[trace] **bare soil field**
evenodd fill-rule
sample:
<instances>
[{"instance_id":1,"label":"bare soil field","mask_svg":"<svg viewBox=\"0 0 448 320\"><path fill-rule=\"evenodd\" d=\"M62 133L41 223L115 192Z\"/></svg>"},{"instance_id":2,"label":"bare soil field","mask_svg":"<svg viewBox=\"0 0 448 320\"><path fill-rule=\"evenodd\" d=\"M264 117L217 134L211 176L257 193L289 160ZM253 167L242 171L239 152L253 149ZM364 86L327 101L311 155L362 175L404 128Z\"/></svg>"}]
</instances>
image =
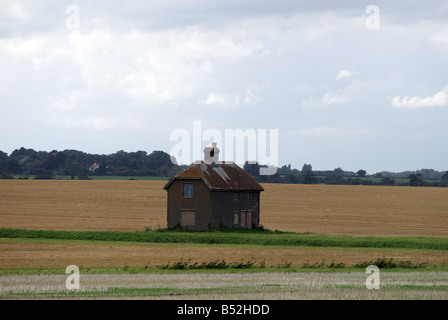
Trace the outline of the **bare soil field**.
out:
<instances>
[{"instance_id":1,"label":"bare soil field","mask_svg":"<svg viewBox=\"0 0 448 320\"><path fill-rule=\"evenodd\" d=\"M292 232L361 236L448 237L448 188L416 187L301 185L273 184L263 184L265 190L261 195L261 223L265 228ZM49 230L96 230L143 231L146 227L153 229L166 227L166 192L162 189L166 181L64 181L2 180L0 184L0 228L15 228Z\"/></svg>"},{"instance_id":2,"label":"bare soil field","mask_svg":"<svg viewBox=\"0 0 448 320\"><path fill-rule=\"evenodd\" d=\"M163 189L164 181L70 181L66 180L56 181L28 181L12 180L10 181L0 181L0 226L6 228L16 228L46 230L106 230L129 231L143 231L145 226L154 227L166 227L166 193Z\"/></svg>"},{"instance_id":3,"label":"bare soil field","mask_svg":"<svg viewBox=\"0 0 448 320\"><path fill-rule=\"evenodd\" d=\"M289 231L358 236L395 236L426 237L448 237L448 188L436 188L393 186L361 186L315 185L288 185L266 184L262 197L261 212L263 224L268 228Z\"/></svg>"}]
</instances>

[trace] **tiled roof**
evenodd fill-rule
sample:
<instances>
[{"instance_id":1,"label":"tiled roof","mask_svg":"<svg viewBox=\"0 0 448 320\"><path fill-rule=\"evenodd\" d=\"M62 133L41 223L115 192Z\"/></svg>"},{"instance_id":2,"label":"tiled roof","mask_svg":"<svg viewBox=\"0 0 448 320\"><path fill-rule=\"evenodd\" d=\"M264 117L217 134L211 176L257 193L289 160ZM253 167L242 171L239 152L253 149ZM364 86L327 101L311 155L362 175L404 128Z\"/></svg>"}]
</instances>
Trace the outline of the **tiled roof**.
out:
<instances>
[{"instance_id":1,"label":"tiled roof","mask_svg":"<svg viewBox=\"0 0 448 320\"><path fill-rule=\"evenodd\" d=\"M210 190L217 191L263 191L262 187L251 175L234 163L230 163L208 164L202 161L192 164L171 178L164 187L164 190L168 188L174 180L181 179L201 179L208 186Z\"/></svg>"}]
</instances>

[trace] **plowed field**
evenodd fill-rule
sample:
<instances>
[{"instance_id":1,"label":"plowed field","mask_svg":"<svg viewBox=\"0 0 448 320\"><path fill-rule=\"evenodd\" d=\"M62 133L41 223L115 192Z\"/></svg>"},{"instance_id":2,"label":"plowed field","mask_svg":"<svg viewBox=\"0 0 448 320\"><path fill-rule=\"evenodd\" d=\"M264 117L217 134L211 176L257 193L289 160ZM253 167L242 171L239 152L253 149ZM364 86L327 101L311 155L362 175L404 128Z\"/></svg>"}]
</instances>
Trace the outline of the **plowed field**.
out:
<instances>
[{"instance_id":1,"label":"plowed field","mask_svg":"<svg viewBox=\"0 0 448 320\"><path fill-rule=\"evenodd\" d=\"M303 185L264 184L265 191L261 195L261 224L268 229L286 231L359 236L375 236L448 237L448 188L411 187L358 186ZM35 181L5 180L0 182L0 228L15 228L53 230L99 230L142 231L147 227L151 229L166 227L166 193L163 189L164 181Z\"/></svg>"}]
</instances>

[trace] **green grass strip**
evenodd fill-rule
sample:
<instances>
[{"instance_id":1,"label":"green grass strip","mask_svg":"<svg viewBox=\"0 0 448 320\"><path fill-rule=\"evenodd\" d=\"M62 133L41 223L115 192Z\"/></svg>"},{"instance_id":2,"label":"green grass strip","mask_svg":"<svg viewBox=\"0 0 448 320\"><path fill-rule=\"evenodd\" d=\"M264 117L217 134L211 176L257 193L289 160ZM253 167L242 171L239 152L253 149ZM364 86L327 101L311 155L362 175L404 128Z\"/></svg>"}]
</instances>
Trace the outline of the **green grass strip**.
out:
<instances>
[{"instance_id":1,"label":"green grass strip","mask_svg":"<svg viewBox=\"0 0 448 320\"><path fill-rule=\"evenodd\" d=\"M141 288L136 288L116 287L114 288L109 288L102 290L59 290L55 291L53 290L38 292L21 291L15 292L3 292L0 296L12 296L55 297L92 297L99 296L103 297L112 296L137 297L152 296L154 297L196 295L215 293L223 293L248 292L247 288L230 287L218 288L171 288L167 287Z\"/></svg>"},{"instance_id":2,"label":"green grass strip","mask_svg":"<svg viewBox=\"0 0 448 320\"><path fill-rule=\"evenodd\" d=\"M16 229L0 228L0 238L54 239L75 240L140 242L155 243L184 243L207 244L235 244L281 246L339 247L344 248L391 248L437 250L448 250L448 238L426 237L363 237L341 236L310 234L283 233L264 231L240 232L242 231L210 232L174 231L161 231L157 230L151 231L124 232L116 231L72 231L38 230Z\"/></svg>"}]
</instances>

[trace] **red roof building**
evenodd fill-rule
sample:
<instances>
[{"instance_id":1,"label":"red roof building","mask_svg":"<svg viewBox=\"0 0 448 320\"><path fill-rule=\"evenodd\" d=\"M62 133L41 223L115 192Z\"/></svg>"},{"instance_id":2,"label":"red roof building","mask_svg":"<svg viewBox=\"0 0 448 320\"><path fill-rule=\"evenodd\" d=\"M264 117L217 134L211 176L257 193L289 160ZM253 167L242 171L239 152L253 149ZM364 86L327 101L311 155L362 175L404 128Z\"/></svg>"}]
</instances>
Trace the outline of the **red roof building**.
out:
<instances>
[{"instance_id":1,"label":"red roof building","mask_svg":"<svg viewBox=\"0 0 448 320\"><path fill-rule=\"evenodd\" d=\"M96 162L90 166L89 167L89 171L90 171L94 172L98 167L99 169L100 164L97 164Z\"/></svg>"},{"instance_id":2,"label":"red roof building","mask_svg":"<svg viewBox=\"0 0 448 320\"><path fill-rule=\"evenodd\" d=\"M219 150L215 144L211 147L204 148L204 161L197 161L171 178L164 187L168 194L167 213L167 222L168 228L180 227L195 230L209 230L223 227L252 229L258 226L260 222L260 194L264 189L251 175L234 163L219 162Z\"/></svg>"}]
</instances>

